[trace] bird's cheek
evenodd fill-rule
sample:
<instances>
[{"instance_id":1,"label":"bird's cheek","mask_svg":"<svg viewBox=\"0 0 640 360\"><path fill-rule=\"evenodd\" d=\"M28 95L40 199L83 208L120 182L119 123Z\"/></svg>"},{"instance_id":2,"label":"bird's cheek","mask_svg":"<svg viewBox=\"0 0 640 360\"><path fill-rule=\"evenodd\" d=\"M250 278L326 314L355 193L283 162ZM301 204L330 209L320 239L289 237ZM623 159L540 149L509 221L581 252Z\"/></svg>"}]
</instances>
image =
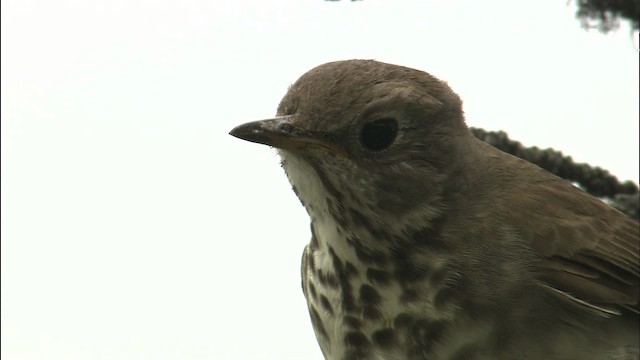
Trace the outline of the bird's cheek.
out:
<instances>
[{"instance_id":1,"label":"bird's cheek","mask_svg":"<svg viewBox=\"0 0 640 360\"><path fill-rule=\"evenodd\" d=\"M435 181L430 181L430 177L416 176L411 176L411 174L397 174L393 177L394 181L388 181L380 182L376 187L378 190L376 196L377 202L381 209L397 214L411 212L417 208L427 204L434 204L439 200L442 189L441 185Z\"/></svg>"}]
</instances>

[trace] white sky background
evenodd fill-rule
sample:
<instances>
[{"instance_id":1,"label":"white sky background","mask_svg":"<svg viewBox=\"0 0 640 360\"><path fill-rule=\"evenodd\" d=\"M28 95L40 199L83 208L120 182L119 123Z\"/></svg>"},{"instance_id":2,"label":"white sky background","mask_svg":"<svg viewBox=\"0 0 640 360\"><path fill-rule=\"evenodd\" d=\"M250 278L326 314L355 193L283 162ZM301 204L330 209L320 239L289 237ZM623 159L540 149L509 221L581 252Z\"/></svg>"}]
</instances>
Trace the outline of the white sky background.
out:
<instances>
[{"instance_id":1,"label":"white sky background","mask_svg":"<svg viewBox=\"0 0 640 360\"><path fill-rule=\"evenodd\" d=\"M557 148L578 161L602 166L623 179L638 181L638 52L627 26L610 35L584 31L574 17L575 9L562 0L496 1L394 1L326 2L321 0L239 1L42 1L7 0L2 2L2 359L321 359L300 288L299 260L309 237L308 217L291 190L274 150L233 138L226 133L236 124L272 116L288 85L309 69L327 61L352 58L372 58L422 69L448 81L464 100L468 125L503 131L526 145Z\"/></svg>"}]
</instances>

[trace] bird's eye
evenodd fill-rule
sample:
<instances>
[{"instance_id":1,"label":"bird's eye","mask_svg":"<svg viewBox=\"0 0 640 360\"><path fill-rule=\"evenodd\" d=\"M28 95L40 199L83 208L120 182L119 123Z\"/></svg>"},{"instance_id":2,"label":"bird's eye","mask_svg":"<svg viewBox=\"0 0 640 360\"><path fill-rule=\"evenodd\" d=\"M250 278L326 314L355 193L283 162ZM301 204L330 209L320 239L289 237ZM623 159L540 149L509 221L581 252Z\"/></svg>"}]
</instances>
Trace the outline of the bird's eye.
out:
<instances>
[{"instance_id":1,"label":"bird's eye","mask_svg":"<svg viewBox=\"0 0 640 360\"><path fill-rule=\"evenodd\" d=\"M395 119L391 118L382 118L366 124L363 128L361 134L361 140L363 145L369 149L376 151L385 149L392 144L396 137L398 132L398 125Z\"/></svg>"}]
</instances>

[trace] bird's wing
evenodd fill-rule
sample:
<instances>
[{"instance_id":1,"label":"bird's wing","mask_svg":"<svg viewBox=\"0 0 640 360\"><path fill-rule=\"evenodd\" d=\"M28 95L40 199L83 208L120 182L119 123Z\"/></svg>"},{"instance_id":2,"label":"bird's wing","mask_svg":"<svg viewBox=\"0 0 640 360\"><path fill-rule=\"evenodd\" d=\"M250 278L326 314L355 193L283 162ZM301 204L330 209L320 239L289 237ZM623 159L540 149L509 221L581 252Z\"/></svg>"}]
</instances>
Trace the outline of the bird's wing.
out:
<instances>
[{"instance_id":1,"label":"bird's wing","mask_svg":"<svg viewBox=\"0 0 640 360\"><path fill-rule=\"evenodd\" d=\"M524 238L529 241L540 260L536 269L542 286L569 302L589 308L602 315L616 314L623 308L639 313L640 241L640 229L638 223L598 199L592 197L562 179L548 177L528 184L528 188L522 188L509 194L507 201L515 202L519 211L510 215L520 219L515 219Z\"/></svg>"}]
</instances>

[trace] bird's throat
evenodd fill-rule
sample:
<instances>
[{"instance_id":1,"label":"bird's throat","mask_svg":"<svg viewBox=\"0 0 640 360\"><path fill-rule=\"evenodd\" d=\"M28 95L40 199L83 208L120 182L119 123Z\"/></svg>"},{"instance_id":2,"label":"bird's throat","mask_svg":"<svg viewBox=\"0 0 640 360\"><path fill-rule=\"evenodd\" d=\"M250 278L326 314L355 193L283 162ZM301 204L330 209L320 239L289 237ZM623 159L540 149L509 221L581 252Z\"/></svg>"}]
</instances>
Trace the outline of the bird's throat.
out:
<instances>
[{"instance_id":1,"label":"bird's throat","mask_svg":"<svg viewBox=\"0 0 640 360\"><path fill-rule=\"evenodd\" d=\"M301 158L281 151L284 167L295 191L310 215L312 226L312 239L305 250L302 269L303 285L313 325L319 342L327 358L356 358L358 354L386 354L384 358L407 358L413 343L413 331L428 332L434 342L446 334L459 309L455 285L459 281L452 254L443 249L432 229L427 227L411 229L394 223L383 226L373 222L371 214L353 208L357 202L349 203L349 195L339 193L334 183L323 170Z\"/></svg>"}]
</instances>

